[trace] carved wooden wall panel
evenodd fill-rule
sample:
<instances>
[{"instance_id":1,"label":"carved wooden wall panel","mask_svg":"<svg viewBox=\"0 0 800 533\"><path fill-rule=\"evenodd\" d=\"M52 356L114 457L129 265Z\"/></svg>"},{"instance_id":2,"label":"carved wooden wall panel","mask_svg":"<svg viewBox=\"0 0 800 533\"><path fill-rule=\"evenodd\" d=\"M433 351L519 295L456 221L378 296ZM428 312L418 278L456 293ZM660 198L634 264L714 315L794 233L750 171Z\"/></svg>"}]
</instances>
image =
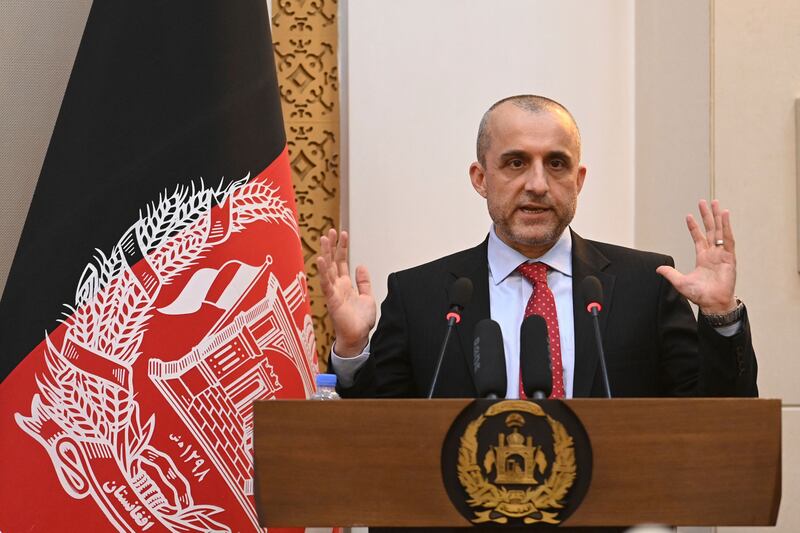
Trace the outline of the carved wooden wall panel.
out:
<instances>
[{"instance_id":1,"label":"carved wooden wall panel","mask_svg":"<svg viewBox=\"0 0 800 533\"><path fill-rule=\"evenodd\" d=\"M340 210L338 36L337 2L333 0L272 0L272 35L294 186L297 200L303 251L311 298L311 305L321 369L327 368L327 359L333 339L333 332L321 292L315 261L319 248L319 237L331 227L339 227Z\"/></svg>"}]
</instances>

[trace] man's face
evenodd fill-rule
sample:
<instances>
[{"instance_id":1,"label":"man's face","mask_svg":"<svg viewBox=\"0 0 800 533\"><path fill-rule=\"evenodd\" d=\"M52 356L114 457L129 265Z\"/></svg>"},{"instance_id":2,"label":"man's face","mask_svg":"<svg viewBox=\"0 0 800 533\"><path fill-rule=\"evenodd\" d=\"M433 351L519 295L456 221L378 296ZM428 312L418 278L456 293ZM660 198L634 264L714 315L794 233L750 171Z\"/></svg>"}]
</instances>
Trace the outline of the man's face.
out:
<instances>
[{"instance_id":1,"label":"man's face","mask_svg":"<svg viewBox=\"0 0 800 533\"><path fill-rule=\"evenodd\" d=\"M583 185L586 169L579 164L579 149L577 135L569 116L559 110L535 112L522 109L511 103L505 103L494 109L489 118L488 129L490 141L485 156L485 166L475 161L470 168L470 176L474 187L487 201L489 214L494 223L498 237L511 247L529 257L539 257L553 246L574 216L578 195Z\"/></svg>"}]
</instances>

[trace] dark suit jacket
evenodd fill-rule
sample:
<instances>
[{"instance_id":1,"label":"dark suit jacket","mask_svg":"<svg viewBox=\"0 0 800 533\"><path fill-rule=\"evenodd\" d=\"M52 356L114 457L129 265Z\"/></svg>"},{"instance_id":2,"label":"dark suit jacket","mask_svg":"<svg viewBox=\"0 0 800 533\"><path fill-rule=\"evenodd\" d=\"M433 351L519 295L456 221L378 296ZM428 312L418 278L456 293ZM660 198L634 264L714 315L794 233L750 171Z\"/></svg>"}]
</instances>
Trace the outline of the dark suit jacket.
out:
<instances>
[{"instance_id":1,"label":"dark suit jacket","mask_svg":"<svg viewBox=\"0 0 800 533\"><path fill-rule=\"evenodd\" d=\"M661 265L673 265L673 260L667 256L586 240L573 233L572 263L574 288L587 275L595 275L603 285L604 306L600 319L612 395L616 397L701 396L757 396L756 376L757 366L746 315L742 331L729 338L721 336L702 318L697 322L687 301L654 270ZM381 308L381 319L371 340L369 360L359 371L352 387L338 390L343 397L424 397L430 385L439 349L446 330L445 315L448 309L448 289L459 276L469 277L474 285L472 301L466 307L445 355L435 393L436 397L473 397L477 395L472 373L472 342L475 323L490 316L487 247L486 240L478 246L414 268L391 274L388 279L388 294ZM579 291L573 290L575 356L574 397L603 397L602 386L591 318L585 311Z\"/></svg>"}]
</instances>

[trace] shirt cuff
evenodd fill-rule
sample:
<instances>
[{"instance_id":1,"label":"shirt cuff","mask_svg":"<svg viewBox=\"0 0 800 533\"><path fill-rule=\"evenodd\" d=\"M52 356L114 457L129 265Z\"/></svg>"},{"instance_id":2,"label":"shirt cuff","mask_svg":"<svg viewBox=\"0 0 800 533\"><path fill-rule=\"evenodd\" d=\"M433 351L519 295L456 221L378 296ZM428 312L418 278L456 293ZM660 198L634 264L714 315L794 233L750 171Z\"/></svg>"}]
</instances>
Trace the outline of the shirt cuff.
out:
<instances>
[{"instance_id":1,"label":"shirt cuff","mask_svg":"<svg viewBox=\"0 0 800 533\"><path fill-rule=\"evenodd\" d=\"M370 354L369 350L370 348L369 343L360 354L354 357L350 357L346 358L338 356L335 352L335 342L331 349L330 360L331 366L337 377L338 384L345 388L351 387L354 383L356 373L366 362Z\"/></svg>"},{"instance_id":2,"label":"shirt cuff","mask_svg":"<svg viewBox=\"0 0 800 533\"><path fill-rule=\"evenodd\" d=\"M718 327L714 327L714 330L721 335L725 337L731 337L737 334L741 331L742 327L742 319L736 322L727 326Z\"/></svg>"}]
</instances>

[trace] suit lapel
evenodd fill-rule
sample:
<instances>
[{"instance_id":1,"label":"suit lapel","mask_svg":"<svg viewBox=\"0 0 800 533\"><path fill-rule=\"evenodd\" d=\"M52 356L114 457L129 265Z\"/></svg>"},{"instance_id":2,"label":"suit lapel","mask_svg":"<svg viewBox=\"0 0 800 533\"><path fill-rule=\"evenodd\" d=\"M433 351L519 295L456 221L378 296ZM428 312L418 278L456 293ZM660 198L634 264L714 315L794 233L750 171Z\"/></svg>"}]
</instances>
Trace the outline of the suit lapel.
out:
<instances>
[{"instance_id":1,"label":"suit lapel","mask_svg":"<svg viewBox=\"0 0 800 533\"><path fill-rule=\"evenodd\" d=\"M469 250L450 265L448 276L445 285L445 297L449 299L448 292L453 282L460 277L467 277L473 282L473 293L471 301L463 310L461 322L454 328L461 351L474 383L474 372L472 358L472 348L475 325L482 319L489 318L490 312L489 300L488 261L487 255L488 243L488 238L478 246Z\"/></svg>"},{"instance_id":2,"label":"suit lapel","mask_svg":"<svg viewBox=\"0 0 800 533\"><path fill-rule=\"evenodd\" d=\"M573 307L575 335L575 373L573 387L573 397L587 397L591 395L592 387L599 363L591 315L585 309L580 287L582 281L586 276L593 275L599 279L603 288L603 309L599 316L601 333L605 333L607 318L613 299L615 276L604 271L611 262L592 244L570 230L572 235L573 297Z\"/></svg>"}]
</instances>

